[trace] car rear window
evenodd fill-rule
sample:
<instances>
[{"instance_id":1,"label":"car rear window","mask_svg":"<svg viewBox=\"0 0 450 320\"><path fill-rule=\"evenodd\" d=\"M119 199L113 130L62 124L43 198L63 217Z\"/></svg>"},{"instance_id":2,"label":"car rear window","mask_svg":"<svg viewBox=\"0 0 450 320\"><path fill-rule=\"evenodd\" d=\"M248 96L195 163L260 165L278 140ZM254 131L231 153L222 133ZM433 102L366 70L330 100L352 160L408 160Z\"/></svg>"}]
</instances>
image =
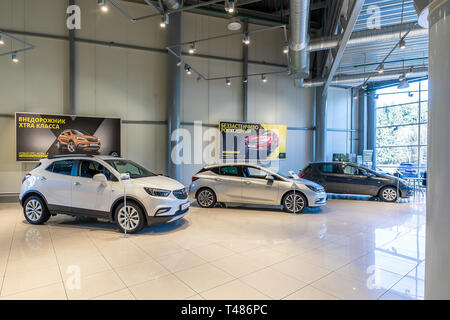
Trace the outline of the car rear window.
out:
<instances>
[{"instance_id":1,"label":"car rear window","mask_svg":"<svg viewBox=\"0 0 450 320\"><path fill-rule=\"evenodd\" d=\"M65 160L61 161L57 161L52 163L46 170L54 173L66 175L71 175L72 169L74 162L73 160Z\"/></svg>"}]
</instances>

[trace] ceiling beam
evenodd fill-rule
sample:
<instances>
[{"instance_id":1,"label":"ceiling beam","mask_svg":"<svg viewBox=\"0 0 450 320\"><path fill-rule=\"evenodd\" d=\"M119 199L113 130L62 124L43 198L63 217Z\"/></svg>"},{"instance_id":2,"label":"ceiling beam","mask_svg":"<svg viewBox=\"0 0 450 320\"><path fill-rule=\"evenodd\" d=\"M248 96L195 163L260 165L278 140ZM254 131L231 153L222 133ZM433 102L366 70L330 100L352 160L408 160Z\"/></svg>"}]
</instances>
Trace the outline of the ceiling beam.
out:
<instances>
[{"instance_id":1,"label":"ceiling beam","mask_svg":"<svg viewBox=\"0 0 450 320\"><path fill-rule=\"evenodd\" d=\"M356 22L359 15L364 4L365 0L355 0L347 20L346 23L342 39L337 50L331 66L330 70L327 75L325 85L324 85L322 94L324 95L330 85L337 70L344 53L347 43L351 36Z\"/></svg>"}]
</instances>

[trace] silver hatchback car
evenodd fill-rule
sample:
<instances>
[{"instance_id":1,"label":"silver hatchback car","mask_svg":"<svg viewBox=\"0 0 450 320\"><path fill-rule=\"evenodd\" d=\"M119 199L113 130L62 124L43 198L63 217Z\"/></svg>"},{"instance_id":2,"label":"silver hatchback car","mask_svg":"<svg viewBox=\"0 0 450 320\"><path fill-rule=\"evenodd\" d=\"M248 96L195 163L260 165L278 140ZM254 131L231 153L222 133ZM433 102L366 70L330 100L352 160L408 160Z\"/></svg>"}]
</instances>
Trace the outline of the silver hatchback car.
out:
<instances>
[{"instance_id":1,"label":"silver hatchback car","mask_svg":"<svg viewBox=\"0 0 450 320\"><path fill-rule=\"evenodd\" d=\"M219 164L205 167L192 177L192 182L190 186L190 195L192 199L196 199L199 205L204 208L209 208L214 207L217 202L232 203L260 204L275 205L282 205L285 211L292 213L300 213L307 207L316 207L325 205L327 198L324 188L320 185L308 180L286 178L263 167L258 165L248 164Z\"/></svg>"}]
</instances>

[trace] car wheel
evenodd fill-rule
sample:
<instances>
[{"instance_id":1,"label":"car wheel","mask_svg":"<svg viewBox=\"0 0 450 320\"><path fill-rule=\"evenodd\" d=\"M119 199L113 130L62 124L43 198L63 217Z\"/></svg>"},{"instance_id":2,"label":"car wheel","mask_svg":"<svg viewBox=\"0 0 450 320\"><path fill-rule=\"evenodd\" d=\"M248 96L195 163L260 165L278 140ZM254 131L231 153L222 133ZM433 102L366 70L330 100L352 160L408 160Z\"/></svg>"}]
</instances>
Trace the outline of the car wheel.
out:
<instances>
[{"instance_id":1,"label":"car wheel","mask_svg":"<svg viewBox=\"0 0 450 320\"><path fill-rule=\"evenodd\" d=\"M68 150L70 153L74 153L76 151L76 147L73 141L70 141L67 146Z\"/></svg>"},{"instance_id":2,"label":"car wheel","mask_svg":"<svg viewBox=\"0 0 450 320\"><path fill-rule=\"evenodd\" d=\"M215 195L214 191L208 188L204 188L199 191L196 198L199 205L203 208L211 208L215 206L217 201L216 195Z\"/></svg>"},{"instance_id":3,"label":"car wheel","mask_svg":"<svg viewBox=\"0 0 450 320\"><path fill-rule=\"evenodd\" d=\"M144 228L145 224L145 218L143 213L140 207L136 203L127 201L127 206L125 207L123 203L118 206L115 211L115 220L117 225L122 233L136 233L140 231Z\"/></svg>"},{"instance_id":4,"label":"car wheel","mask_svg":"<svg viewBox=\"0 0 450 320\"><path fill-rule=\"evenodd\" d=\"M36 196L31 196L24 202L23 209L25 218L30 224L37 225L42 224L48 221L51 216L45 204L42 199Z\"/></svg>"},{"instance_id":5,"label":"car wheel","mask_svg":"<svg viewBox=\"0 0 450 320\"><path fill-rule=\"evenodd\" d=\"M398 193L397 188L387 186L382 189L381 190L379 196L382 201L389 202L394 202L398 200Z\"/></svg>"},{"instance_id":6,"label":"car wheel","mask_svg":"<svg viewBox=\"0 0 450 320\"><path fill-rule=\"evenodd\" d=\"M283 202L283 206L285 211L290 213L294 213L294 203L295 205L295 213L302 213L306 206L306 199L303 194L299 192L295 192L295 197L293 192L294 191L290 192L284 197Z\"/></svg>"}]
</instances>

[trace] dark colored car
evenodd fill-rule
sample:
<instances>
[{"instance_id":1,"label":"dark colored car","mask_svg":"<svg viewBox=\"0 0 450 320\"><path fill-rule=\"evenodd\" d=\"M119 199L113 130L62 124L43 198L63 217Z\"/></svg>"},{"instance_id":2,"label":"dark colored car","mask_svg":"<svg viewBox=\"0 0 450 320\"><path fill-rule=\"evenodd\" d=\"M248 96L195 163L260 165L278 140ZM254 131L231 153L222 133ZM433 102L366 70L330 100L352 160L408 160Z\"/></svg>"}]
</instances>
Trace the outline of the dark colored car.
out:
<instances>
[{"instance_id":1,"label":"dark colored car","mask_svg":"<svg viewBox=\"0 0 450 320\"><path fill-rule=\"evenodd\" d=\"M382 200L388 202L395 202L399 197L406 198L412 196L412 188L406 184L404 180L388 175L379 173L365 167L359 165L342 162L317 162L309 165L301 172L299 177L313 181L325 187L327 193L366 195L377 196Z\"/></svg>"}]
</instances>

